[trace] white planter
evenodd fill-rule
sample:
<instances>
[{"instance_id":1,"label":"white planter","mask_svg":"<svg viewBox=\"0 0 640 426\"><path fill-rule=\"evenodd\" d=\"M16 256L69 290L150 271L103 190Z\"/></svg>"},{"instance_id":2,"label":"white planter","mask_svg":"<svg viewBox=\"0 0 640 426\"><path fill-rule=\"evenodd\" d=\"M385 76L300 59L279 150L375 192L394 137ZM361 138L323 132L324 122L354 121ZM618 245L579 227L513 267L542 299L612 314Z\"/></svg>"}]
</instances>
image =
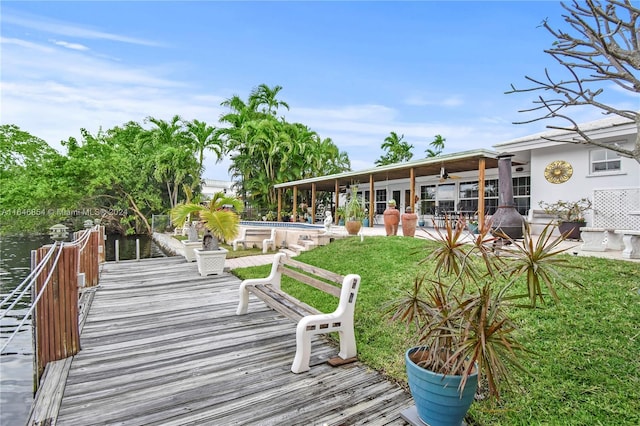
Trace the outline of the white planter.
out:
<instances>
[{"instance_id":1,"label":"white planter","mask_svg":"<svg viewBox=\"0 0 640 426\"><path fill-rule=\"evenodd\" d=\"M226 249L221 248L217 250L204 251L200 249L194 249L199 273L202 277L212 274L220 274L223 272L227 251Z\"/></svg>"},{"instance_id":2,"label":"white planter","mask_svg":"<svg viewBox=\"0 0 640 426\"><path fill-rule=\"evenodd\" d=\"M196 241L197 242L192 242L184 241L183 239L182 244L183 244L184 256L186 258L187 262L191 262L196 261L195 249L203 247L202 246L202 242Z\"/></svg>"}]
</instances>

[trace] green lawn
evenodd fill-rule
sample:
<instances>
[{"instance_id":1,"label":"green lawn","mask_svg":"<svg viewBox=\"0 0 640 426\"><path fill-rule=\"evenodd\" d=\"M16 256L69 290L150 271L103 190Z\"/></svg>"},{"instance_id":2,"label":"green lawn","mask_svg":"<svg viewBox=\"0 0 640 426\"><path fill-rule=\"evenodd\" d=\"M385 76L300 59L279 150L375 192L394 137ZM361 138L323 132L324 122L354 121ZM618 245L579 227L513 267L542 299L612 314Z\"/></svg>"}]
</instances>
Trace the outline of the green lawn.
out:
<instances>
[{"instance_id":1,"label":"green lawn","mask_svg":"<svg viewBox=\"0 0 640 426\"><path fill-rule=\"evenodd\" d=\"M513 309L512 316L519 325L519 339L534 352L524 363L532 375L514 371L515 387L505 390L500 401L474 402L467 423L482 425L640 425L640 267L639 263L563 255L582 269L571 269L563 273L562 280L574 279L583 284L583 288L555 286L562 300L557 306L551 299L535 309ZM362 244L358 238L343 239L299 255L298 260L343 274L356 273L363 277L357 301L355 323L359 360L406 385L403 356L405 349L415 344L404 327L390 322L383 312L385 303L408 291L417 273L431 267L426 263L418 266L418 262L428 254L433 243L425 240L399 237L367 237ZM284 290L325 312L335 309L336 300L285 277L283 284ZM241 278L266 276L271 265L233 270Z\"/></svg>"}]
</instances>

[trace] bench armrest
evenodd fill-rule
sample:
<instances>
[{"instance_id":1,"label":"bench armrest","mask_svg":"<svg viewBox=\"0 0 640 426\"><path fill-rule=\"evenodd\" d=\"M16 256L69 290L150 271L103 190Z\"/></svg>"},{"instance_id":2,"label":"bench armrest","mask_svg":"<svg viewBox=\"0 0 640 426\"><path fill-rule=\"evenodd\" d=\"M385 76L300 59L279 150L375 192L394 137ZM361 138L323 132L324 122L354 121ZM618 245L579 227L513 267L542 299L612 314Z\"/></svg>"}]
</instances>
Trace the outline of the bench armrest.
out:
<instances>
[{"instance_id":1,"label":"bench armrest","mask_svg":"<svg viewBox=\"0 0 640 426\"><path fill-rule=\"evenodd\" d=\"M263 278L248 279L241 282L239 289L239 303L237 308L236 315L241 315L246 314L248 309L249 293L246 287L249 286L253 286L261 284L271 284L276 289L280 290L281 274L278 270L278 266L282 257L287 256L283 253L279 253L274 256L270 273L267 277Z\"/></svg>"}]
</instances>

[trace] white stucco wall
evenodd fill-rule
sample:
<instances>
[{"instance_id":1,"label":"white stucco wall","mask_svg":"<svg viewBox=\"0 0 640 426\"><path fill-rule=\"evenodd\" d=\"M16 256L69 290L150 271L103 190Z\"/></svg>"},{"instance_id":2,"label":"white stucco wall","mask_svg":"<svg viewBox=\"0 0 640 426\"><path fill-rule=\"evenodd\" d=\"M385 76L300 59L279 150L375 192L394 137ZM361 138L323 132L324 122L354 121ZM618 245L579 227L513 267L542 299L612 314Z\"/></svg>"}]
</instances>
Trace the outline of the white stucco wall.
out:
<instances>
[{"instance_id":1,"label":"white stucco wall","mask_svg":"<svg viewBox=\"0 0 640 426\"><path fill-rule=\"evenodd\" d=\"M621 157L621 171L610 172L590 173L590 155L593 150L602 149L591 145L560 144L550 145L543 142L541 147L530 150L531 160L530 166L531 174L531 208L539 209L539 201L551 203L560 200L571 201L586 197L593 200L594 190L606 190L636 188L640 187L640 165L635 160ZM550 163L558 160L564 160L571 164L573 171L573 175L566 183L554 184L547 181L544 176L545 167ZM635 140L635 134L623 136L616 136L610 139L607 143L617 143L631 149ZM589 226L593 223L593 215L591 211L585 215Z\"/></svg>"}]
</instances>

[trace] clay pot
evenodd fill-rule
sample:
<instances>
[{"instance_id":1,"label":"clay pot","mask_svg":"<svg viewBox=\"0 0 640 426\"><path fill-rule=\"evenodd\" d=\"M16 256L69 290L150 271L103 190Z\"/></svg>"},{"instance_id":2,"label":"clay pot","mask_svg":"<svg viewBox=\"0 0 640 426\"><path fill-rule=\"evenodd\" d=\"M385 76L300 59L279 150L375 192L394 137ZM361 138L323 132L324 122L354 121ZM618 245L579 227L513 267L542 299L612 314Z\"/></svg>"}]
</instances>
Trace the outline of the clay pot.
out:
<instances>
[{"instance_id":1,"label":"clay pot","mask_svg":"<svg viewBox=\"0 0 640 426\"><path fill-rule=\"evenodd\" d=\"M388 207L383 213L385 229L387 236L393 235L397 235L398 227L400 219L400 214L399 210L398 210L393 207Z\"/></svg>"},{"instance_id":2,"label":"clay pot","mask_svg":"<svg viewBox=\"0 0 640 426\"><path fill-rule=\"evenodd\" d=\"M345 225L345 227L349 235L357 235L362 227L362 223L359 221L347 221Z\"/></svg>"},{"instance_id":3,"label":"clay pot","mask_svg":"<svg viewBox=\"0 0 640 426\"><path fill-rule=\"evenodd\" d=\"M418 218L417 214L413 213L405 213L401 215L402 225L402 231L404 236L414 237L416 229Z\"/></svg>"}]
</instances>

